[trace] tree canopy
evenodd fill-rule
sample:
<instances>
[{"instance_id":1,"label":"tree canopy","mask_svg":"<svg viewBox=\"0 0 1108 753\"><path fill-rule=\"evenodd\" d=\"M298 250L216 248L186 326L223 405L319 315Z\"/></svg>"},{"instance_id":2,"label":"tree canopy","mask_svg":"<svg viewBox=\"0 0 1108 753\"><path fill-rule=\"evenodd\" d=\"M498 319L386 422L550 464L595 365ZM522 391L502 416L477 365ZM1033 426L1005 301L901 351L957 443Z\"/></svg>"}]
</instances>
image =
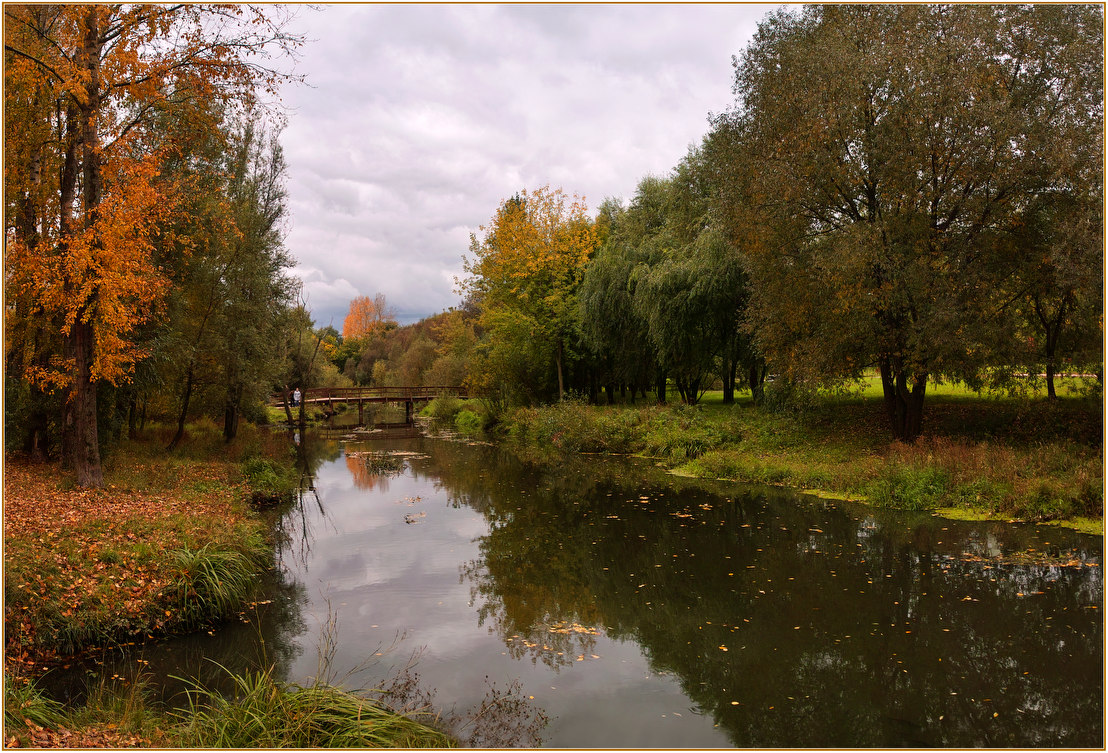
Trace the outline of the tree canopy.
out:
<instances>
[{"instance_id":1,"label":"tree canopy","mask_svg":"<svg viewBox=\"0 0 1108 753\"><path fill-rule=\"evenodd\" d=\"M730 153L741 154L750 169L740 171L747 184L731 191L744 202L724 207L733 229L752 239L744 253L752 279L751 320L761 348L778 368L796 377L832 381L856 377L866 366L879 368L894 435L908 440L918 435L927 381L948 376L980 384L983 372L1006 357L1005 326L1013 299L1023 295L1026 264L1013 240L1022 234L1028 209L1040 195L1057 191L1083 190L1101 183L1099 134L1103 129L1102 11L1090 6L809 6L799 12L778 11L761 24L753 42L735 62L735 108L716 119L715 132L738 142Z\"/></svg>"},{"instance_id":2,"label":"tree canopy","mask_svg":"<svg viewBox=\"0 0 1108 753\"><path fill-rule=\"evenodd\" d=\"M118 385L131 381L135 363L148 352L137 343L137 331L161 305L172 282L162 261L188 252L188 245L172 229L189 206L179 172L166 169L172 159L221 127L226 109L248 107L290 77L259 62L261 52L292 52L299 40L284 31L282 10L230 5L208 6L176 5L5 5L5 193L9 208L5 265L9 289L17 300L13 333L32 335L38 326L61 335L61 343L23 340L22 374L39 390L64 390L63 453L83 486L102 486L97 427L97 384Z\"/></svg>"}]
</instances>

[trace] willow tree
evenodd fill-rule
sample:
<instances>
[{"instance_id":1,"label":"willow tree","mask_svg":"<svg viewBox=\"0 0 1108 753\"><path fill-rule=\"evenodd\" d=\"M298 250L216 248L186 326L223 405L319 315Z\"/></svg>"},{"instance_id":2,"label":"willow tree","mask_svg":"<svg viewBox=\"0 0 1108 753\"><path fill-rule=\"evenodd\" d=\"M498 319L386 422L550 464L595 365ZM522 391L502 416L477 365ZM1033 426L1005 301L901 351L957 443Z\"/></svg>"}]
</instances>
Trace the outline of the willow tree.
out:
<instances>
[{"instance_id":1,"label":"willow tree","mask_svg":"<svg viewBox=\"0 0 1108 753\"><path fill-rule=\"evenodd\" d=\"M240 5L5 5L4 9L6 136L5 189L21 197L20 220L13 228L5 259L10 287L28 309L61 330L65 351L24 374L35 382L68 394L63 449L82 486L103 485L97 430L96 385L126 381L140 353L130 335L152 311L166 288L166 277L153 261L157 234L176 207L175 186L160 177L159 164L172 147L155 133L156 116L172 109L196 120L196 128L216 127L203 118L211 101L250 103L263 91L272 94L284 76L263 63L268 53L291 50L297 43L274 19L274 11Z\"/></svg>"},{"instance_id":2,"label":"willow tree","mask_svg":"<svg viewBox=\"0 0 1108 753\"><path fill-rule=\"evenodd\" d=\"M753 282L751 306L762 347L787 374L825 381L857 377L865 367L878 367L893 435L909 441L919 435L927 383L943 376L975 380L997 355L1019 264L1008 242L1023 208L1036 196L1068 179L1059 139L1066 136L1075 150L1090 151L1072 141L1103 128L1103 16L1096 6L827 5L774 14L761 24L753 41L736 62L736 106L716 123L742 140L750 184L743 189L757 218L746 254Z\"/></svg>"}]
</instances>

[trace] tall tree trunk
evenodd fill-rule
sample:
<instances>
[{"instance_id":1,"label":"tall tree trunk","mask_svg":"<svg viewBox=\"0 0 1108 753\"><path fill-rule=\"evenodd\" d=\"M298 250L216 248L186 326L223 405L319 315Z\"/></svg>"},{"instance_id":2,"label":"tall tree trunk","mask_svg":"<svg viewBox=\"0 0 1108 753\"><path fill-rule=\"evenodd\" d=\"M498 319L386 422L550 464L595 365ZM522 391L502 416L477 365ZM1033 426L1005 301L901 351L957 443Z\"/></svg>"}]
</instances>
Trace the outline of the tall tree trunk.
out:
<instances>
[{"instance_id":1,"label":"tall tree trunk","mask_svg":"<svg viewBox=\"0 0 1108 753\"><path fill-rule=\"evenodd\" d=\"M917 375L912 378L910 387L908 376L903 369L894 365L887 357L879 364L886 410L894 438L907 442L913 442L920 436L922 424L922 412L928 375Z\"/></svg>"},{"instance_id":2,"label":"tall tree trunk","mask_svg":"<svg viewBox=\"0 0 1108 753\"><path fill-rule=\"evenodd\" d=\"M99 488L104 484L98 443L96 386L91 377L92 352L94 347L94 333L91 324L78 321L73 324L69 337L72 341L76 368L72 393L74 426L73 437L73 468L76 473L77 486Z\"/></svg>"},{"instance_id":3,"label":"tall tree trunk","mask_svg":"<svg viewBox=\"0 0 1108 753\"><path fill-rule=\"evenodd\" d=\"M1047 388L1047 396L1048 400L1053 401L1057 399L1055 384L1055 365L1053 359L1053 353L1048 353L1045 372Z\"/></svg>"},{"instance_id":4,"label":"tall tree trunk","mask_svg":"<svg viewBox=\"0 0 1108 753\"><path fill-rule=\"evenodd\" d=\"M562 361L563 359L563 342L559 339L557 344L556 353L556 362L558 385L558 396L559 402L564 401L564 385Z\"/></svg>"},{"instance_id":5,"label":"tall tree trunk","mask_svg":"<svg viewBox=\"0 0 1108 753\"><path fill-rule=\"evenodd\" d=\"M168 445L167 450L173 450L177 447L184 436L184 429L186 420L194 382L194 369L191 361L186 374L186 379L182 397L182 404L178 419L177 431L170 444Z\"/></svg>"},{"instance_id":6,"label":"tall tree trunk","mask_svg":"<svg viewBox=\"0 0 1108 753\"><path fill-rule=\"evenodd\" d=\"M225 442L229 443L234 440L237 435L237 431L239 420L239 407L241 400L243 389L241 385L237 385L229 387L225 410L223 431Z\"/></svg>"},{"instance_id":7,"label":"tall tree trunk","mask_svg":"<svg viewBox=\"0 0 1108 753\"><path fill-rule=\"evenodd\" d=\"M723 365L722 374L724 394L723 400L724 404L733 404L735 400L736 383L739 363L738 349L733 345L730 351L730 357L725 353L723 357Z\"/></svg>"},{"instance_id":8,"label":"tall tree trunk","mask_svg":"<svg viewBox=\"0 0 1108 753\"><path fill-rule=\"evenodd\" d=\"M92 326L78 316L72 326L68 338L72 340L72 351L74 359L73 420L73 464L79 486L100 488L104 485L98 443L96 386L92 380L91 368L95 354L95 336ZM83 18L84 40L78 55L78 64L84 74L85 99L80 104L80 135L83 178L81 201L86 229L94 226L98 218L101 193L100 140L97 115L101 104L100 69L101 42L99 36L99 7L92 5Z\"/></svg>"},{"instance_id":9,"label":"tall tree trunk","mask_svg":"<svg viewBox=\"0 0 1108 753\"><path fill-rule=\"evenodd\" d=\"M1045 332L1044 355L1048 400L1056 400L1055 376L1057 372L1057 350L1067 308L1071 298L1066 294L1062 298L1057 311L1053 317L1048 314L1040 297L1036 295L1034 299L1034 308Z\"/></svg>"},{"instance_id":10,"label":"tall tree trunk","mask_svg":"<svg viewBox=\"0 0 1108 753\"><path fill-rule=\"evenodd\" d=\"M657 402L660 404L665 404L666 402L667 377L665 371L660 369L657 373L656 389L657 397Z\"/></svg>"},{"instance_id":11,"label":"tall tree trunk","mask_svg":"<svg viewBox=\"0 0 1108 753\"><path fill-rule=\"evenodd\" d=\"M294 422L294 418L290 406L290 391L287 385L283 385L282 395L283 399L283 407L286 415L287 423L291 426Z\"/></svg>"},{"instance_id":12,"label":"tall tree trunk","mask_svg":"<svg viewBox=\"0 0 1108 753\"><path fill-rule=\"evenodd\" d=\"M756 358L750 365L748 371L748 382L752 395L752 399L755 405L759 405L763 404L765 395L764 389L764 385L767 369L763 358Z\"/></svg>"},{"instance_id":13,"label":"tall tree trunk","mask_svg":"<svg viewBox=\"0 0 1108 753\"><path fill-rule=\"evenodd\" d=\"M129 404L128 417L128 438L132 440L136 439L138 435L137 425L138 403L137 391L132 391Z\"/></svg>"}]
</instances>

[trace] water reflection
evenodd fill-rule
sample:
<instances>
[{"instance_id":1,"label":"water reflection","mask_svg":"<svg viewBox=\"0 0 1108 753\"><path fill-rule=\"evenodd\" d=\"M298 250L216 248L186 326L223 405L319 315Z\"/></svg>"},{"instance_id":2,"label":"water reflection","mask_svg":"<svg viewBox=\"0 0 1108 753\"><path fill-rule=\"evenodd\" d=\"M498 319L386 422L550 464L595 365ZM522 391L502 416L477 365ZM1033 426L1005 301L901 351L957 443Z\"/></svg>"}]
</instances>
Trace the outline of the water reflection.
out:
<instances>
[{"instance_id":1,"label":"water reflection","mask_svg":"<svg viewBox=\"0 0 1108 753\"><path fill-rule=\"evenodd\" d=\"M585 458L551 467L529 464L496 447L411 437L357 442L308 434L296 448L299 492L271 521L278 544L270 592L256 613L201 635L144 653L152 671L219 682L212 659L235 671L274 664L279 678L302 683L317 672L316 650L332 637L336 672L360 665L401 634L412 636L393 659L426 648L419 672L445 703L477 708L489 681L518 682L519 695L555 715L546 744L561 747L1098 747L1103 745L1102 539L1056 529L947 521L924 514L897 514L796 496L789 492L674 478L647 463ZM387 655L366 683L389 674Z\"/></svg>"},{"instance_id":2,"label":"water reflection","mask_svg":"<svg viewBox=\"0 0 1108 753\"><path fill-rule=\"evenodd\" d=\"M923 516L880 515L813 500L799 504L787 493L736 488L708 492L702 483L657 478L652 469L604 462L540 469L487 450L478 462L456 463L457 447L435 448L436 470L456 501L482 511L491 528L479 541L480 556L462 566L482 625L492 625L511 653L555 668L594 660L596 635L639 643L656 671L672 673L702 713L710 714L737 746L1093 746L1102 744L1103 694L1100 541L1057 530L959 523Z\"/></svg>"}]
</instances>

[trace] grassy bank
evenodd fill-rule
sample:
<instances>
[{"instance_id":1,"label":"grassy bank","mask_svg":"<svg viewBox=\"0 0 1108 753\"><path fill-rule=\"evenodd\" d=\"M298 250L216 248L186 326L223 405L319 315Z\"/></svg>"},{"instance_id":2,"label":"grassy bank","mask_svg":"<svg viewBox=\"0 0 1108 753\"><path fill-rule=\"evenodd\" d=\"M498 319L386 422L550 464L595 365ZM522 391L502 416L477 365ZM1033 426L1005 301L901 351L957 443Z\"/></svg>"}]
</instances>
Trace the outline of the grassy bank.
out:
<instances>
[{"instance_id":1,"label":"grassy bank","mask_svg":"<svg viewBox=\"0 0 1108 753\"><path fill-rule=\"evenodd\" d=\"M444 735L326 684L306 688L280 683L265 672L232 678L240 687L233 701L197 688L186 710L175 711L150 705L140 686L94 688L86 707L68 710L46 699L34 688L33 677L72 656L97 647L147 641L210 627L240 612L254 595L260 572L271 563L271 546L256 507L291 492L293 452L286 437L247 425L229 446L214 422L204 421L189 425L185 440L174 452L165 451L174 430L155 426L139 441L126 441L112 448L104 461L105 489L76 489L72 475L57 465L6 454L4 463L5 743L41 747L441 747L450 743Z\"/></svg>"},{"instance_id":2,"label":"grassy bank","mask_svg":"<svg viewBox=\"0 0 1108 753\"><path fill-rule=\"evenodd\" d=\"M85 707L68 709L42 695L30 681L5 678L5 741L7 747L119 748L133 747L226 749L241 748L455 748L456 742L445 733L386 708L374 701L321 682L306 687L277 681L270 672L260 671L234 677L235 688L230 697L194 685L183 708L172 709L154 702L141 685L103 685L92 692Z\"/></svg>"},{"instance_id":3,"label":"grassy bank","mask_svg":"<svg viewBox=\"0 0 1108 753\"><path fill-rule=\"evenodd\" d=\"M924 435L912 445L891 440L881 400L864 394L813 399L801 410L770 411L753 406L748 399L727 407L713 394L701 406L590 406L572 402L547 407L517 409L504 416L499 427L507 441L524 450L554 453L588 452L634 454L657 458L676 472L701 477L780 485L901 509L938 510L944 514L1038 521L1066 520L1077 527L1100 532L1104 523L1102 420L1100 405L1076 398L1055 401L988 398L949 388L927 400Z\"/></svg>"},{"instance_id":4,"label":"grassy bank","mask_svg":"<svg viewBox=\"0 0 1108 753\"><path fill-rule=\"evenodd\" d=\"M93 647L190 631L233 614L250 595L258 573L269 559L261 521L246 503L253 491L243 471L243 461L285 450L267 447L261 432L250 432L229 450L216 447L217 430L202 425L191 427L191 439L177 452L165 453L161 434L155 430L142 442L129 442L115 449L104 465L106 488L95 490L74 488L71 475L56 465L6 456L4 471L4 538L6 653L9 662L21 663L33 675L36 665Z\"/></svg>"}]
</instances>

